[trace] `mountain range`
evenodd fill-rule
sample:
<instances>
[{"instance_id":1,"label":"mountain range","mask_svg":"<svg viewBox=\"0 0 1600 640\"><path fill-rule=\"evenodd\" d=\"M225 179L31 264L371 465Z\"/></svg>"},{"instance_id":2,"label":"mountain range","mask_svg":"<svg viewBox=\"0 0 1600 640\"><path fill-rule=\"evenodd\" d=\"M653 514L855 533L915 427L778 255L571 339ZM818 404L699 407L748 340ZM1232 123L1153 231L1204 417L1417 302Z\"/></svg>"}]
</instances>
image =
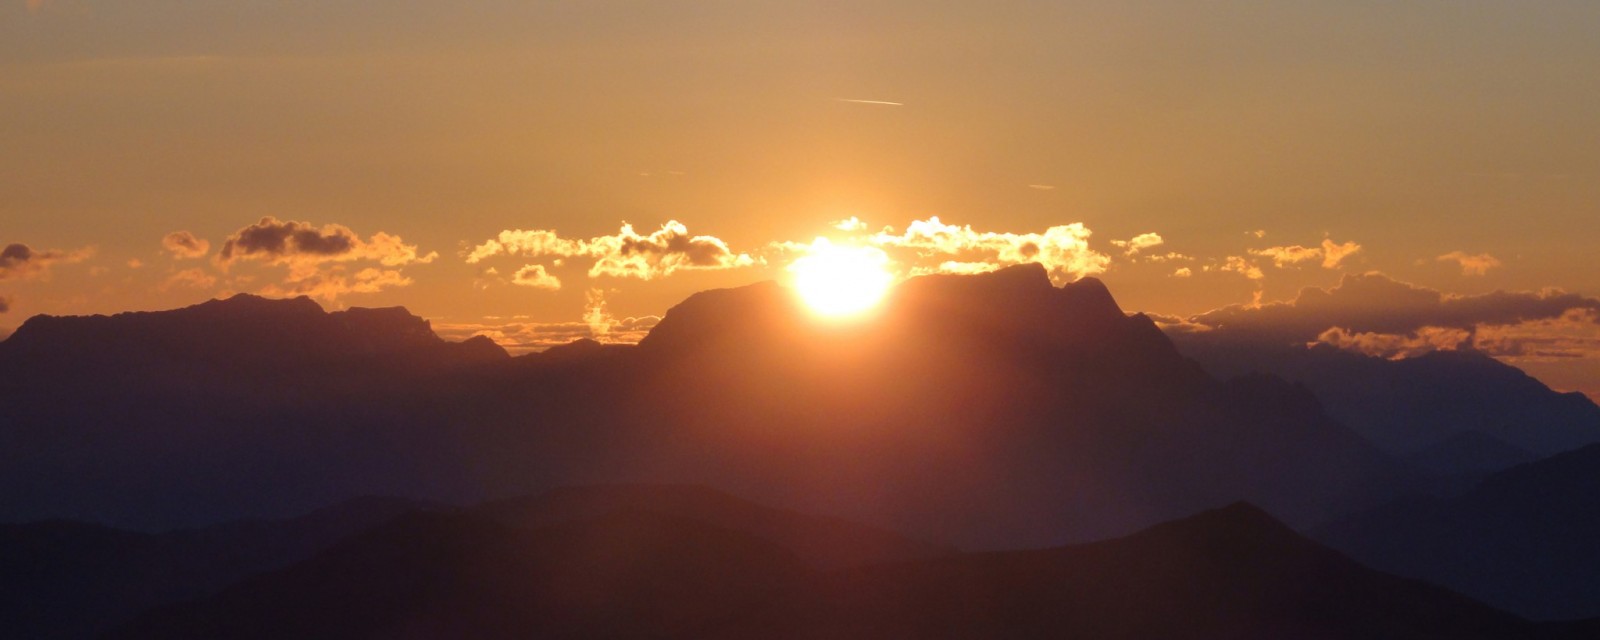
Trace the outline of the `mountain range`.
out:
<instances>
[{"instance_id":1,"label":"mountain range","mask_svg":"<svg viewBox=\"0 0 1600 640\"><path fill-rule=\"evenodd\" d=\"M307 299L275 301L243 296L173 311L86 318L32 318L0 346L0 394L14 420L0 437L0 519L74 518L142 529L182 527L241 517L279 517L357 495L394 495L459 503L540 491L561 485L627 482L689 482L727 488L771 503L841 516L973 548L1037 546L1116 535L1210 506L1247 498L1302 527L1430 488L1427 476L1386 454L1331 417L1308 390L1268 375L1218 381L1178 351L1148 317L1123 313L1103 284L1091 278L1054 288L1042 268L1034 264L981 275L918 277L899 286L871 322L833 323L816 320L784 288L772 283L698 293L672 309L637 347L572 346L514 359L479 338L459 345L438 340L422 321L398 309L323 312Z\"/></svg>"},{"instance_id":2,"label":"mountain range","mask_svg":"<svg viewBox=\"0 0 1600 640\"><path fill-rule=\"evenodd\" d=\"M1094 278L1054 287L1042 267L1030 264L979 275L919 277L900 284L870 317L847 322L818 319L776 282L697 293L671 309L637 346L582 341L516 358L485 338L449 343L403 308L326 311L310 300L239 296L170 311L30 319L0 345L0 522L0 608L0 626L34 637L82 637L116 627L122 637L404 637L608 634L618 636L969 637L973 635L1123 637L1588 637L1596 622L1532 623L1600 617L1592 506L1600 496L1599 409L1583 395L1561 394L1471 349L1391 361L1319 346L1209 343L1124 311Z\"/></svg>"},{"instance_id":3,"label":"mountain range","mask_svg":"<svg viewBox=\"0 0 1600 640\"><path fill-rule=\"evenodd\" d=\"M241 582L213 596L152 611L107 634L113 638L434 638L438 637L797 638L1045 638L1577 638L1593 624L1543 625L1528 622L1441 588L1376 572L1300 536L1256 507L1240 503L1157 526L1121 539L1042 550L961 554L818 571L773 541L691 517L627 508L587 518L531 528L510 526L474 512L402 516L292 566Z\"/></svg>"}]
</instances>

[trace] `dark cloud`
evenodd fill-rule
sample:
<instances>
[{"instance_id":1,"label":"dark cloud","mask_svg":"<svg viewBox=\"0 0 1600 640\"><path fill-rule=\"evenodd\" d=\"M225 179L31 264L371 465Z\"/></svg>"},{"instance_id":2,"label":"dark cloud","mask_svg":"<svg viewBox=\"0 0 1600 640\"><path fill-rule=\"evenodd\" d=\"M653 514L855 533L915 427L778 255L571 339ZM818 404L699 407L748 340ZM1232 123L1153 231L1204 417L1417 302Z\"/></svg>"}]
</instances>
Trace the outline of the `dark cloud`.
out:
<instances>
[{"instance_id":1,"label":"dark cloud","mask_svg":"<svg viewBox=\"0 0 1600 640\"><path fill-rule=\"evenodd\" d=\"M1394 280L1380 273L1346 275L1336 288L1304 288L1294 300L1260 305L1234 305L1182 320L1167 318L1168 331L1213 341L1284 344L1326 343L1374 355L1402 357L1429 351L1470 346L1492 354L1513 357L1586 357L1597 353L1591 335L1596 331L1600 300L1557 290L1511 292L1503 291L1474 295L1454 295Z\"/></svg>"},{"instance_id":2,"label":"dark cloud","mask_svg":"<svg viewBox=\"0 0 1600 640\"><path fill-rule=\"evenodd\" d=\"M270 216L262 219L257 223L241 229L225 241L218 257L225 262L238 258L261 256L269 260L298 256L333 257L352 251L360 241L349 229L340 225L328 225L318 229L307 223L295 221L280 221Z\"/></svg>"},{"instance_id":3,"label":"dark cloud","mask_svg":"<svg viewBox=\"0 0 1600 640\"><path fill-rule=\"evenodd\" d=\"M216 262L225 269L234 262L249 260L289 267L283 283L269 285L261 290L262 295L275 296L309 295L331 301L347 293L373 293L386 288L408 286L412 281L397 269L355 265L348 270L342 263L365 262L391 267L430 262L438 256L435 252L420 257L416 245L406 245L399 236L378 232L366 240L344 225L328 224L320 227L302 221L284 221L268 216L228 237L217 253Z\"/></svg>"},{"instance_id":4,"label":"dark cloud","mask_svg":"<svg viewBox=\"0 0 1600 640\"><path fill-rule=\"evenodd\" d=\"M192 232L181 230L167 234L162 241L163 248L177 258L184 259L202 257L208 253L211 246L208 240L196 237Z\"/></svg>"},{"instance_id":5,"label":"dark cloud","mask_svg":"<svg viewBox=\"0 0 1600 640\"><path fill-rule=\"evenodd\" d=\"M11 299L7 297L0 296L0 313L5 313L9 312L11 304Z\"/></svg>"},{"instance_id":6,"label":"dark cloud","mask_svg":"<svg viewBox=\"0 0 1600 640\"><path fill-rule=\"evenodd\" d=\"M22 279L45 275L54 263L75 263L87 259L93 252L92 247L71 252L55 250L38 251L20 243L12 243L0 250L0 280L12 278Z\"/></svg>"},{"instance_id":7,"label":"dark cloud","mask_svg":"<svg viewBox=\"0 0 1600 640\"><path fill-rule=\"evenodd\" d=\"M1283 342L1304 342L1316 340L1323 332L1336 327L1350 333L1412 334L1426 327L1473 329L1481 325L1513 325L1529 321L1558 318L1571 309L1600 309L1600 300L1554 290L1535 292L1496 292L1477 295L1451 295L1391 279L1379 273L1348 274L1332 289L1304 288L1294 300L1260 305L1233 305L1190 318L1187 322L1212 331Z\"/></svg>"}]
</instances>

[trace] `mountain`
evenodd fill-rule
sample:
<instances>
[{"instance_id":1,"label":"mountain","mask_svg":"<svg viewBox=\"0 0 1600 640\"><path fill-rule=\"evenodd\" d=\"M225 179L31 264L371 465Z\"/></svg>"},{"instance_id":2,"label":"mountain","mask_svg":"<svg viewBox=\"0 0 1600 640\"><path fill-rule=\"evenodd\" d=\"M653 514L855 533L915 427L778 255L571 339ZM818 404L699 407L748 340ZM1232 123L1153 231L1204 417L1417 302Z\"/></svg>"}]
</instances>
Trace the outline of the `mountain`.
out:
<instances>
[{"instance_id":1,"label":"mountain","mask_svg":"<svg viewBox=\"0 0 1600 640\"><path fill-rule=\"evenodd\" d=\"M527 528L534 528L587 520L622 511L641 511L689 519L720 528L752 535L775 543L812 568L826 569L955 555L954 547L919 541L888 531L843 520L758 505L707 487L686 485L600 485L559 488L539 495L493 501L473 507L470 513L501 523Z\"/></svg>"},{"instance_id":2,"label":"mountain","mask_svg":"<svg viewBox=\"0 0 1600 640\"><path fill-rule=\"evenodd\" d=\"M1441 584L1490 604L1536 619L1600 618L1600 570L1600 508L1600 444L1590 446L1493 474L1472 490L1455 498L1400 502L1346 518L1313 530L1310 535L1376 568Z\"/></svg>"},{"instance_id":3,"label":"mountain","mask_svg":"<svg viewBox=\"0 0 1600 640\"><path fill-rule=\"evenodd\" d=\"M1537 460L1539 456L1490 436L1474 431L1467 431L1452 436L1441 442L1403 456L1403 460L1420 468L1441 474L1460 473L1486 473L1505 469Z\"/></svg>"},{"instance_id":4,"label":"mountain","mask_svg":"<svg viewBox=\"0 0 1600 640\"><path fill-rule=\"evenodd\" d=\"M247 521L153 535L70 521L51 521L19 525L0 525L0 628L13 637L42 638L87 638L153 606L205 596L255 573L280 568L309 557L340 540L408 512L440 508L430 504L389 498L367 497L331 506L292 519Z\"/></svg>"},{"instance_id":5,"label":"mountain","mask_svg":"<svg viewBox=\"0 0 1600 640\"><path fill-rule=\"evenodd\" d=\"M695 636L704 626L767 598L801 574L802 564L781 548L761 539L690 520L641 511L622 511L595 519L530 531L463 514L409 516L356 537L293 567L252 579L199 602L156 610L107 636L113 638L550 638L573 637L659 638Z\"/></svg>"},{"instance_id":6,"label":"mountain","mask_svg":"<svg viewBox=\"0 0 1600 640\"><path fill-rule=\"evenodd\" d=\"M714 637L813 638L1363 638L1531 638L1543 632L1530 623L1438 587L1377 572L1302 537L1251 504L1234 504L1110 541L1042 550L972 554L944 560L870 567L823 575L722 627Z\"/></svg>"},{"instance_id":7,"label":"mountain","mask_svg":"<svg viewBox=\"0 0 1600 640\"><path fill-rule=\"evenodd\" d=\"M1243 340L1218 340L1204 334L1172 334L1182 352L1199 361L1211 373L1224 378L1251 372L1271 373L1305 385L1323 402L1329 414L1392 454L1409 456L1466 434L1477 433L1541 456L1565 451L1600 441L1600 407L1581 393L1558 393L1516 368L1475 350L1436 351L1416 357L1393 360L1368 356L1325 345L1314 346L1265 344ZM1465 467L1450 468L1449 472L1469 472L1486 458L1469 458ZM1516 456L1500 456L1499 469L1519 461Z\"/></svg>"},{"instance_id":8,"label":"mountain","mask_svg":"<svg viewBox=\"0 0 1600 640\"><path fill-rule=\"evenodd\" d=\"M1541 627L1434 586L1375 572L1300 536L1254 506L1237 503L1111 541L1034 551L983 553L821 572L809 571L793 556L767 540L689 519L631 510L532 530L510 527L472 513L405 516L286 569L251 579L212 597L151 612L108 636L115 638L428 638L597 637L624 638L971 638L975 637L1186 638L1568 638L1593 626Z\"/></svg>"},{"instance_id":9,"label":"mountain","mask_svg":"<svg viewBox=\"0 0 1600 640\"><path fill-rule=\"evenodd\" d=\"M773 505L835 516L971 548L1042 546L1114 536L1206 507L1248 498L1302 527L1427 489L1426 480L1331 418L1307 389L1267 375L1220 382L1179 352L1147 316L1124 314L1102 282L1088 278L1056 288L1037 264L977 275L919 277L900 284L870 318L843 322L818 319L776 282L697 293L673 308L638 346L579 344L512 359L428 336L425 323L399 310L325 313L308 300L229 299L180 310L104 318L31 320L0 348L0 396L12 420L0 433L0 519L75 518L146 530L281 515L361 494L399 495L458 503L545 491L564 484L685 483L715 486Z\"/></svg>"}]
</instances>

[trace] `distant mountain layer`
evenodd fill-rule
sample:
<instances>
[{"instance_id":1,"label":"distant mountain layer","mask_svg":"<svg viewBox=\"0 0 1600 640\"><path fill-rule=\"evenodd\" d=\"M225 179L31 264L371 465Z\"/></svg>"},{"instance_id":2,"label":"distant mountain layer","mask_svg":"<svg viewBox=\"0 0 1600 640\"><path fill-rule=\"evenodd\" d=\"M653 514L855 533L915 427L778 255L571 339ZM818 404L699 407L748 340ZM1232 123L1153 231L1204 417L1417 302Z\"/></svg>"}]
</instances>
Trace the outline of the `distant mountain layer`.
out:
<instances>
[{"instance_id":1,"label":"distant mountain layer","mask_svg":"<svg viewBox=\"0 0 1600 640\"><path fill-rule=\"evenodd\" d=\"M1218 340L1203 334L1173 334L1181 351L1199 361L1211 373L1224 378L1253 372L1270 373L1304 385L1317 395L1332 416L1394 455L1424 451L1468 433L1480 434L1539 455L1549 455L1600 441L1600 407L1581 393L1558 393L1519 370L1474 350L1438 351L1417 357L1394 360L1366 356L1328 346L1278 345L1236 340ZM1485 459L1468 456L1466 467L1450 469L1458 473ZM1514 456L1504 461L1515 464Z\"/></svg>"},{"instance_id":2,"label":"distant mountain layer","mask_svg":"<svg viewBox=\"0 0 1600 640\"><path fill-rule=\"evenodd\" d=\"M250 520L160 534L146 534L66 521L0 526L0 625L11 636L34 638L87 638L152 608L208 596L256 574L281 569L401 516L420 514L468 516L482 523L525 529L557 527L632 514L651 514L669 519L688 519L724 530L757 536L774 544L787 559L809 569L827 569L950 556L957 550L852 522L763 506L705 487L678 485L612 485L562 488L543 494L495 501L464 510L434 504L384 498L361 498L286 520Z\"/></svg>"},{"instance_id":3,"label":"distant mountain layer","mask_svg":"<svg viewBox=\"0 0 1600 640\"><path fill-rule=\"evenodd\" d=\"M687 485L601 485L560 488L534 496L493 501L473 507L471 514L527 529L586 520L621 511L646 511L693 519L713 526L754 535L777 544L812 568L827 569L955 555L955 547L915 540L899 534L843 520L758 505L707 487Z\"/></svg>"},{"instance_id":4,"label":"distant mountain layer","mask_svg":"<svg viewBox=\"0 0 1600 640\"><path fill-rule=\"evenodd\" d=\"M249 576L300 561L341 540L405 513L439 508L426 503L386 498L361 498L290 519L246 521L160 534L146 534L69 521L53 521L16 525L0 525L0 627L9 638L87 638L154 606L208 595Z\"/></svg>"},{"instance_id":5,"label":"distant mountain layer","mask_svg":"<svg viewBox=\"0 0 1600 640\"><path fill-rule=\"evenodd\" d=\"M1472 491L1455 498L1401 502L1350 517L1312 531L1312 536L1376 568L1441 584L1488 603L1538 620L1600 617L1600 507L1600 444L1493 474Z\"/></svg>"},{"instance_id":6,"label":"distant mountain layer","mask_svg":"<svg viewBox=\"0 0 1600 640\"><path fill-rule=\"evenodd\" d=\"M1436 587L1371 571L1302 537L1253 506L1240 504L1155 527L1122 540L1037 551L977 554L818 573L808 570L778 544L699 520L631 510L543 528L519 529L470 514L410 517L391 522L286 569L252 579L207 599L152 612L110 635L115 638L524 638L612 637L617 638L1046 638L1573 638L1574 629L1540 627Z\"/></svg>"},{"instance_id":7,"label":"distant mountain layer","mask_svg":"<svg viewBox=\"0 0 1600 640\"><path fill-rule=\"evenodd\" d=\"M872 318L857 323L818 320L775 282L699 293L673 308L636 348L584 343L516 359L477 343L446 344L401 309L324 313L308 300L273 301L241 296L174 311L92 318L34 318L0 346L0 398L13 420L0 434L0 519L76 518L144 528L183 526L245 516L291 513L353 495L386 493L462 503L570 484L668 482L718 485L775 504L843 517L971 548L1038 546L1117 535L1211 505L1249 498L1304 526L1427 488L1424 479L1332 419L1307 390L1265 375L1219 383L1177 350L1148 317L1124 314L1103 284L1091 278L1054 288L1041 266L1029 265L981 275L922 277L899 285Z\"/></svg>"}]
</instances>

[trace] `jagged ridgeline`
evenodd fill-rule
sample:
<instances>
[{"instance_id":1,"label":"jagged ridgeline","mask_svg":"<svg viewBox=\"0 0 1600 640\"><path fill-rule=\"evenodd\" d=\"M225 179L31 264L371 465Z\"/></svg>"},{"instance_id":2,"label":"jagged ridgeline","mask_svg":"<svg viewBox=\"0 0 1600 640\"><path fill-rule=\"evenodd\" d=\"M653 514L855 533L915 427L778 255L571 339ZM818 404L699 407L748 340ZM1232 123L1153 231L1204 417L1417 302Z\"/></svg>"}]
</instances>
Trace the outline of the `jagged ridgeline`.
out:
<instances>
[{"instance_id":1,"label":"jagged ridgeline","mask_svg":"<svg viewBox=\"0 0 1600 640\"><path fill-rule=\"evenodd\" d=\"M66 516L144 528L171 527L243 516L291 514L355 495L386 494L461 501L533 491L571 482L697 481L975 547L1038 545L1113 535L1229 500L1251 499L1293 523L1308 524L1382 502L1418 485L1405 468L1329 418L1307 391L1268 376L1217 381L1188 359L1143 315L1125 315L1102 284L1092 278L1055 288L1040 267L1024 266L978 276L924 276L900 285L873 320L851 324L817 322L775 283L704 292L681 302L636 348L569 348L513 359L484 338L448 344L401 308L324 312L311 301L237 297L173 311L84 318L32 318L0 347L4 399L12 422L4 434L0 517L13 520Z\"/></svg>"}]
</instances>

